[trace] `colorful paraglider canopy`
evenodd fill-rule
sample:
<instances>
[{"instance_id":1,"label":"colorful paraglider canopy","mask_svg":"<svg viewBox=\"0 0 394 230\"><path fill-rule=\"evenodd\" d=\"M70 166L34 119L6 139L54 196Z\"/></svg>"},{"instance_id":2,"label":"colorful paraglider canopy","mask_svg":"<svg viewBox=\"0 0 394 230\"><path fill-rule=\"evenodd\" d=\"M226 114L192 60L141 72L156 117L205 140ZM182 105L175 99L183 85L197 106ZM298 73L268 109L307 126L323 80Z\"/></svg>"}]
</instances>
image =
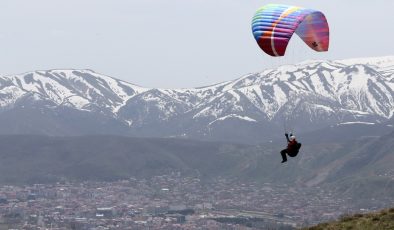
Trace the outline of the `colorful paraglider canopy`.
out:
<instances>
[{"instance_id":1,"label":"colorful paraglider canopy","mask_svg":"<svg viewBox=\"0 0 394 230\"><path fill-rule=\"evenodd\" d=\"M260 48L266 53L272 56L282 56L285 54L286 48L294 32L312 49L320 52L328 50L329 44L329 27L324 14L318 11L310 9L305 9L300 7L274 4L269 4L260 8L256 13L252 21L252 28L253 34Z\"/></svg>"}]
</instances>

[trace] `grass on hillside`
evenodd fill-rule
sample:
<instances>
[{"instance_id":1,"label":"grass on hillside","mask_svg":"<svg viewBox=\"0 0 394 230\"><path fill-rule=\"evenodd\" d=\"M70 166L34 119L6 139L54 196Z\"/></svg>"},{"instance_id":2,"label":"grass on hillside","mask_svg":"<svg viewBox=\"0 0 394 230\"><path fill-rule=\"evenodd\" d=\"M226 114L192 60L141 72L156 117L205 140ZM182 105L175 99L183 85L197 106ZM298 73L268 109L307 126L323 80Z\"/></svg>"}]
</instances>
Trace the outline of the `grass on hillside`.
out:
<instances>
[{"instance_id":1,"label":"grass on hillside","mask_svg":"<svg viewBox=\"0 0 394 230\"><path fill-rule=\"evenodd\" d=\"M322 223L312 227L305 228L304 230L394 230L394 208L390 208L392 209L383 210L379 212L370 213L364 214L358 214L346 216L342 217L340 220L333 222L326 223Z\"/></svg>"}]
</instances>

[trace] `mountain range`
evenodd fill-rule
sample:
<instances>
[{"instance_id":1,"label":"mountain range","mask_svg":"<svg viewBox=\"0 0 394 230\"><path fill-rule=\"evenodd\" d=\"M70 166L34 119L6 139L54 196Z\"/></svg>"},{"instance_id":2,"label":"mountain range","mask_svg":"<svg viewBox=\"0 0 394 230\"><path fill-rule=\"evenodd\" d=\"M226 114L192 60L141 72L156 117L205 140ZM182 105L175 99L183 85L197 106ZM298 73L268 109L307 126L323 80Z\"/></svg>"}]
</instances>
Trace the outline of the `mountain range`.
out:
<instances>
[{"instance_id":1,"label":"mountain range","mask_svg":"<svg viewBox=\"0 0 394 230\"><path fill-rule=\"evenodd\" d=\"M294 65L288 65L273 69L267 69L259 73L251 73L234 80L205 87L182 89L168 89L146 88L88 70L47 70L0 77L0 134L38 134L64 136L93 134L122 135L141 137L170 137L235 142L253 144L271 140L280 136L284 130L304 133L318 130L327 127L350 123L394 125L394 56L376 58L354 59L335 61L307 61Z\"/></svg>"}]
</instances>

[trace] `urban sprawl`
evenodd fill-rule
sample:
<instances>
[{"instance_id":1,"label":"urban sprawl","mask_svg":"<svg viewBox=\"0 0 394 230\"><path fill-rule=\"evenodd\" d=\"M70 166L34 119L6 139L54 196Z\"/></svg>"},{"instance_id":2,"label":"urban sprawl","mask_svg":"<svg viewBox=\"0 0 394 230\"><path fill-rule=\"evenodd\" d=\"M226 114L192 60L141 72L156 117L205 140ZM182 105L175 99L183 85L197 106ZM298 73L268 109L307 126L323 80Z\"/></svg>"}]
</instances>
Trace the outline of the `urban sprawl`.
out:
<instances>
[{"instance_id":1,"label":"urban sprawl","mask_svg":"<svg viewBox=\"0 0 394 230\"><path fill-rule=\"evenodd\" d=\"M269 226L273 229L291 229L337 218L341 215L354 212L367 211L352 203L350 198L336 196L331 192L318 187L309 188L283 185L249 183L220 178L210 182L202 182L199 177L191 177L183 176L179 173L172 173L168 175L156 176L150 179L138 179L134 178L113 182L61 182L53 184L38 184L26 186L0 186L0 229L265 229ZM369 209L378 209L385 206L385 202L376 202L369 205Z\"/></svg>"}]
</instances>

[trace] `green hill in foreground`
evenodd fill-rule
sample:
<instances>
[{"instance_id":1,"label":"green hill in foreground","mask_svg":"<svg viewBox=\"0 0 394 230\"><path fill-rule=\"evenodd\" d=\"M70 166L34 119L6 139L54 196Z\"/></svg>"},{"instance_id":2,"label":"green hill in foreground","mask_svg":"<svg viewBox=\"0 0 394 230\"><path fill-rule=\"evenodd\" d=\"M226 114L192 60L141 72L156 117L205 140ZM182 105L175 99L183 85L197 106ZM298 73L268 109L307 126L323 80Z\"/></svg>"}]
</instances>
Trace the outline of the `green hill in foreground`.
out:
<instances>
[{"instance_id":1,"label":"green hill in foreground","mask_svg":"<svg viewBox=\"0 0 394 230\"><path fill-rule=\"evenodd\" d=\"M349 230L394 230L394 208L390 208L392 209L383 210L379 212L368 213L364 214L357 214L343 217L339 220L334 222L324 223L319 224L315 226L306 228L303 230L340 230L344 229Z\"/></svg>"}]
</instances>

